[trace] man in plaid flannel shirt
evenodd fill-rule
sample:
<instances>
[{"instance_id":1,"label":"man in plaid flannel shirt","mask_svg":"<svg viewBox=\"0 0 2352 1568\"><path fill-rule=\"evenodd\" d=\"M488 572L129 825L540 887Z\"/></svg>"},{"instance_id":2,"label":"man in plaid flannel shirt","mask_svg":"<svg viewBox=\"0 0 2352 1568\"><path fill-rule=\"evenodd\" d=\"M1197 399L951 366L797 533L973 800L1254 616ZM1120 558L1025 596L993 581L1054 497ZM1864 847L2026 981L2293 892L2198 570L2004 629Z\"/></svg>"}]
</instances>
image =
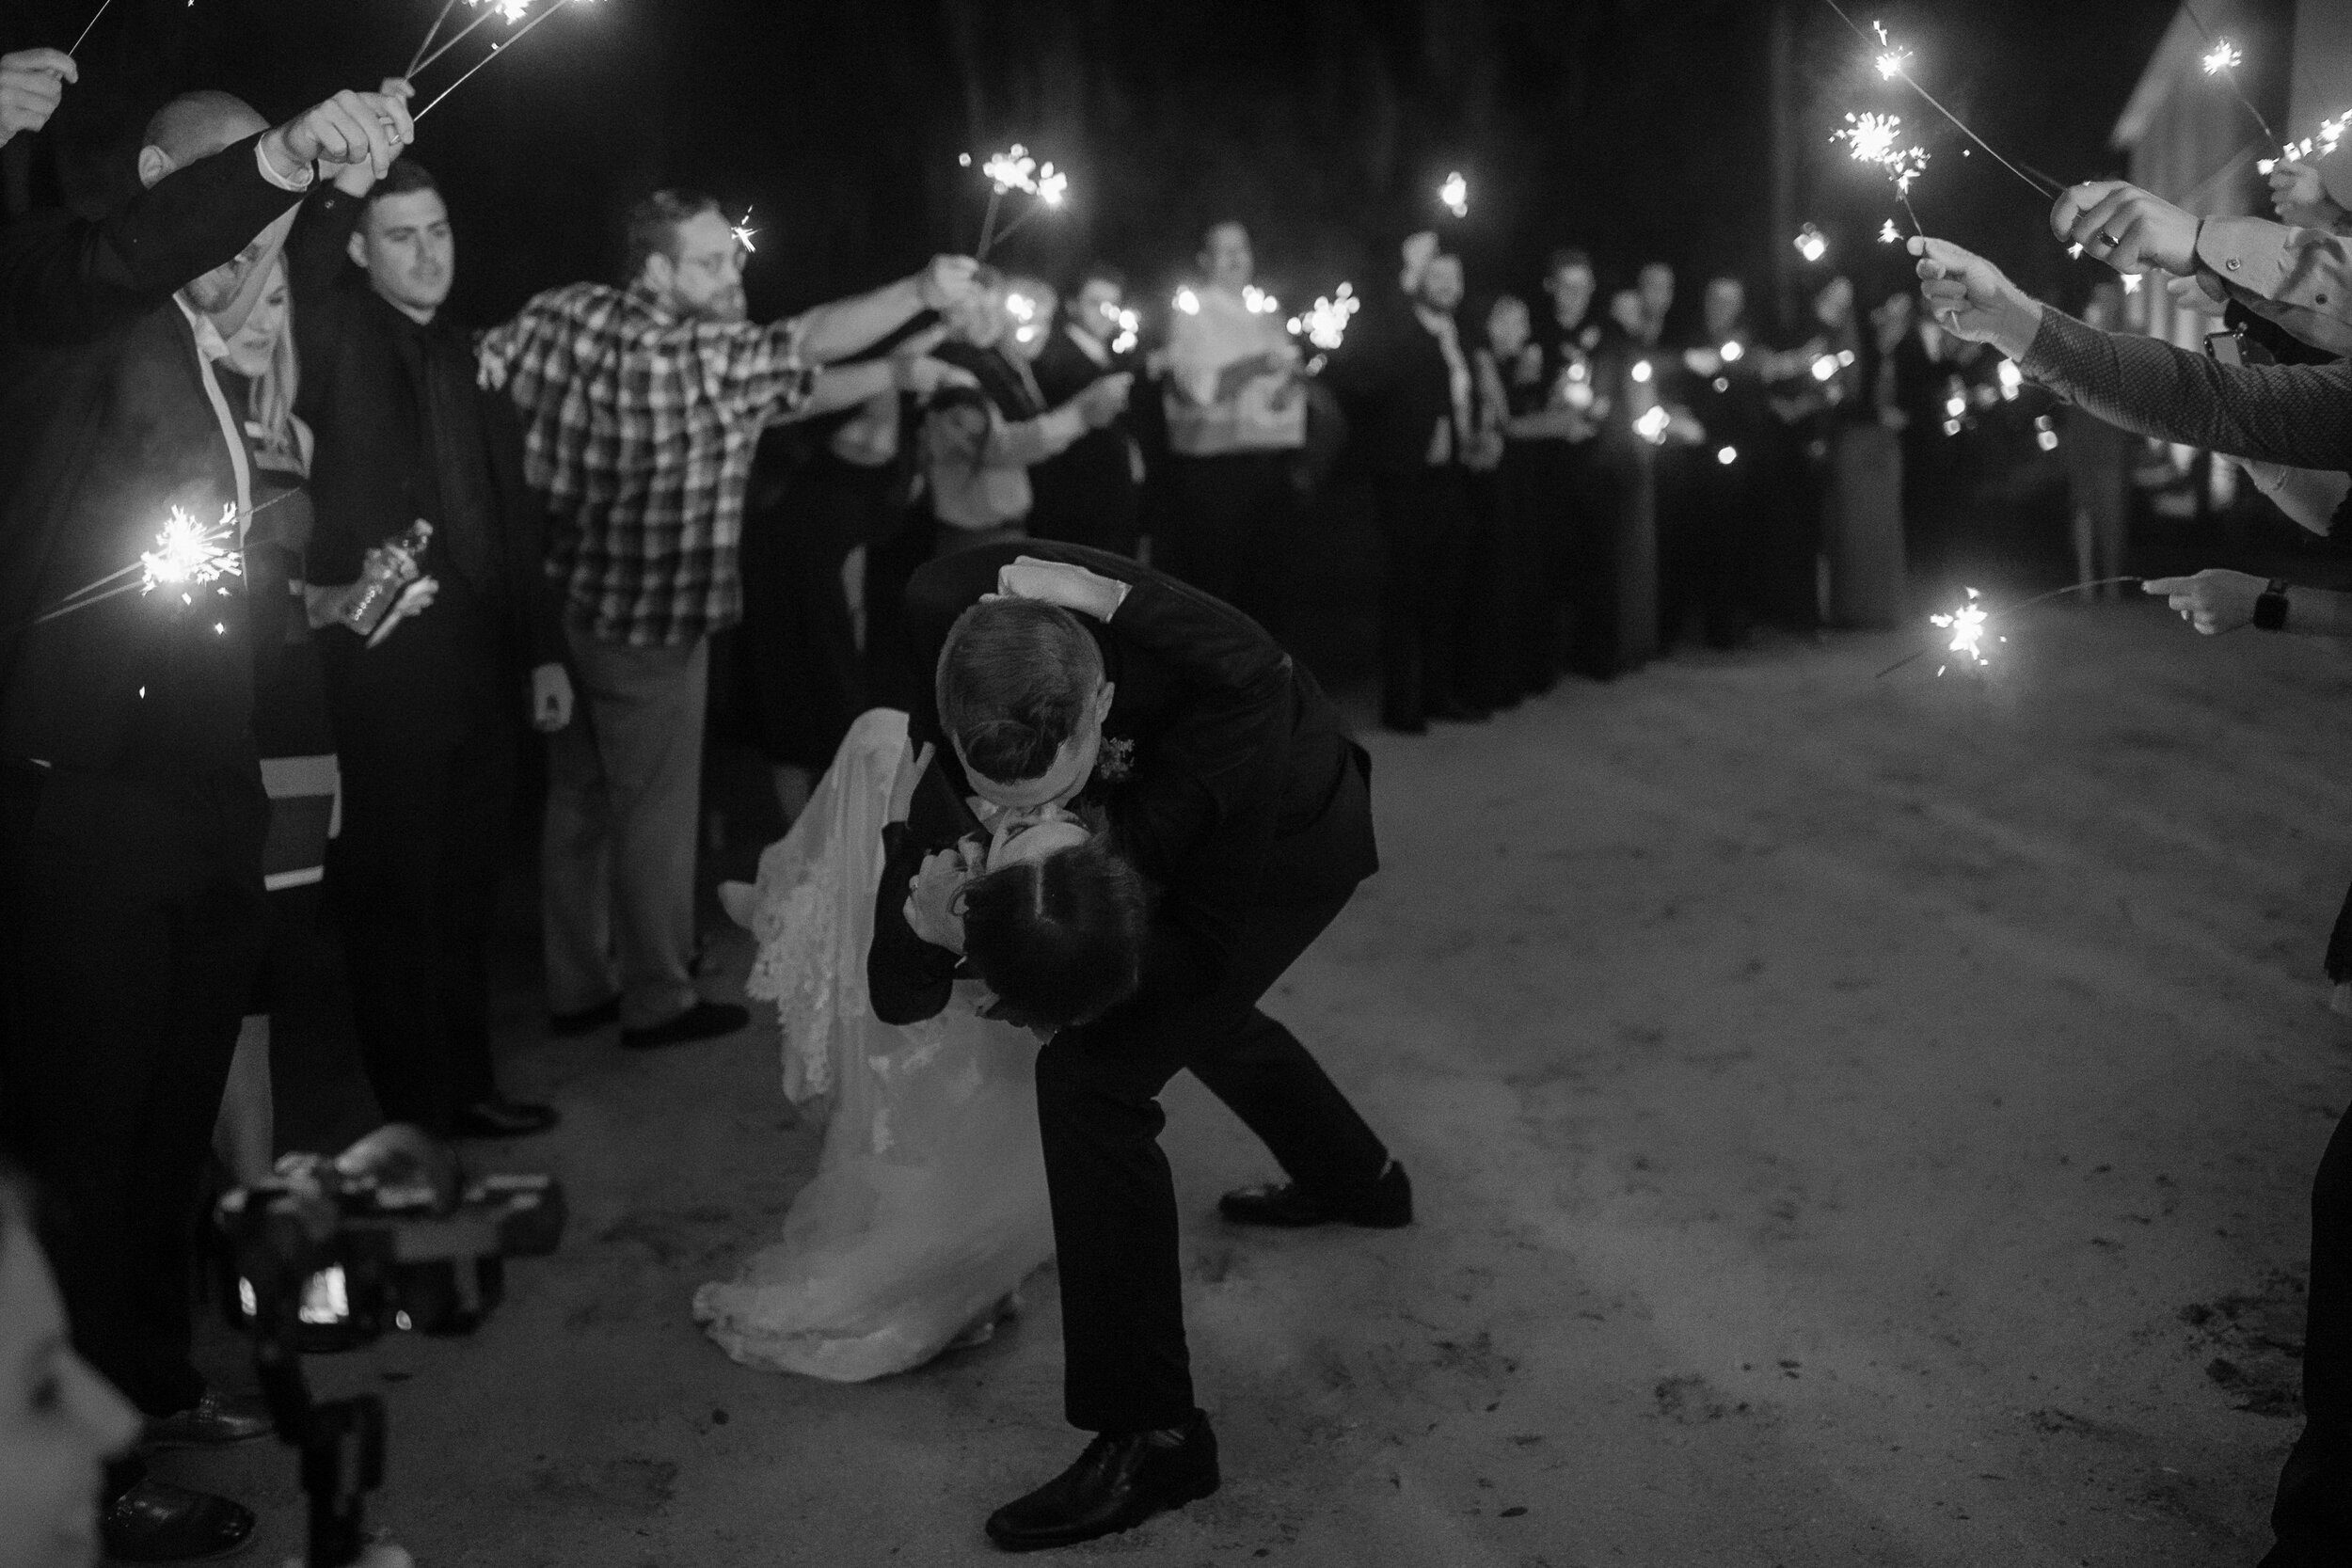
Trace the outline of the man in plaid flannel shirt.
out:
<instances>
[{"instance_id":1,"label":"man in plaid flannel shirt","mask_svg":"<svg viewBox=\"0 0 2352 1568\"><path fill-rule=\"evenodd\" d=\"M652 1047L732 1034L748 1021L744 1008L702 1000L692 978L693 885L709 636L740 619L738 554L747 483L759 434L769 424L851 405L894 388L921 395L968 376L925 356L936 334L914 339L889 357L827 368L969 292L973 262L946 256L902 281L765 326L748 322L740 276L745 244L709 197L661 191L631 212L628 288L582 282L544 293L479 343L483 380L511 396L526 422L528 478L548 503L550 573L559 584L580 705L575 722L551 744L542 875L546 958L553 1028L579 1035L618 1020L625 1046Z\"/></svg>"}]
</instances>

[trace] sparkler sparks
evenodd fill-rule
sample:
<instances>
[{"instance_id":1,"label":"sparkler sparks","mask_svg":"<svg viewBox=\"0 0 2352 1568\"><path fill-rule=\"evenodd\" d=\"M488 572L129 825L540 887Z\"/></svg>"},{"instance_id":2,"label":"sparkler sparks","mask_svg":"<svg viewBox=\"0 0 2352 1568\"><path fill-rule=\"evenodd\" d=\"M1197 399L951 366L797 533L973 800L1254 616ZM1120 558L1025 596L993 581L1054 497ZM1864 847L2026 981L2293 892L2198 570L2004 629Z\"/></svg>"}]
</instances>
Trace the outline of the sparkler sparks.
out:
<instances>
[{"instance_id":1,"label":"sparkler sparks","mask_svg":"<svg viewBox=\"0 0 2352 1568\"><path fill-rule=\"evenodd\" d=\"M991 193L977 256L984 261L992 246L1032 219L1040 210L1059 208L1067 198L1069 182L1066 172L1057 171L1052 162L1040 163L1021 143L1014 143L1006 150L990 154L980 165L981 172L991 182ZM1016 190L1034 198L1033 205L999 232L995 228L995 216L1003 196ZM958 161L964 166L971 166L971 155L965 152Z\"/></svg>"},{"instance_id":2,"label":"sparkler sparks","mask_svg":"<svg viewBox=\"0 0 2352 1568\"><path fill-rule=\"evenodd\" d=\"M183 589L212 583L224 575L243 575L242 556L235 543L237 509L233 503L226 505L219 522L210 529L200 528L185 510L174 505L153 550L141 552L141 594L151 593L159 586Z\"/></svg>"},{"instance_id":3,"label":"sparkler sparks","mask_svg":"<svg viewBox=\"0 0 2352 1568\"><path fill-rule=\"evenodd\" d=\"M1122 308L1117 313L1118 333L1109 346L1112 354L1122 356L1130 353L1138 345L1141 323L1140 315L1133 309Z\"/></svg>"},{"instance_id":4,"label":"sparkler sparks","mask_svg":"<svg viewBox=\"0 0 2352 1568\"><path fill-rule=\"evenodd\" d=\"M1279 309L1279 302L1276 297L1259 289L1253 284L1245 284L1242 290L1242 298L1245 309L1249 314L1275 314Z\"/></svg>"},{"instance_id":5,"label":"sparkler sparks","mask_svg":"<svg viewBox=\"0 0 2352 1568\"><path fill-rule=\"evenodd\" d=\"M1905 73L1905 64L1911 56L1909 52L1895 46L1882 24L1874 21L1871 25L1883 47L1883 51L1876 58L1874 62L1883 80L1892 80Z\"/></svg>"},{"instance_id":6,"label":"sparkler sparks","mask_svg":"<svg viewBox=\"0 0 2352 1568\"><path fill-rule=\"evenodd\" d=\"M1981 642L1988 628L1988 614L1978 601L1981 595L1974 587L1964 589L1968 600L1949 613L1930 616L1931 624L1950 630L1953 635L1947 651L1965 656L1971 667L1980 667L1989 661ZM1939 667L1938 675L1942 675L1945 667Z\"/></svg>"},{"instance_id":7,"label":"sparkler sparks","mask_svg":"<svg viewBox=\"0 0 2352 1568\"><path fill-rule=\"evenodd\" d=\"M1884 221L1878 236L1879 242L1885 245L1891 245L1899 243L1901 237L1899 228L1891 218Z\"/></svg>"},{"instance_id":8,"label":"sparkler sparks","mask_svg":"<svg viewBox=\"0 0 2352 1568\"><path fill-rule=\"evenodd\" d=\"M734 240L748 253L755 253L756 249L754 240L758 230L751 226L752 211L748 206L741 221L732 227L731 230Z\"/></svg>"},{"instance_id":9,"label":"sparkler sparks","mask_svg":"<svg viewBox=\"0 0 2352 1568\"><path fill-rule=\"evenodd\" d=\"M2283 147L2281 159L2260 159L2256 165L2257 171L2265 177L2281 162L2304 162L2315 155L2323 157L2332 154L2352 123L2352 110L2324 121L2314 135Z\"/></svg>"},{"instance_id":10,"label":"sparkler sparks","mask_svg":"<svg viewBox=\"0 0 2352 1568\"><path fill-rule=\"evenodd\" d=\"M1909 187L1924 171L1930 157L1925 150L1917 146L1900 147L1901 117L1873 113L1847 114L1845 129L1833 134L1833 140L1844 140L1853 160L1877 166L1888 175L1915 231L1925 233L1908 199Z\"/></svg>"},{"instance_id":11,"label":"sparkler sparks","mask_svg":"<svg viewBox=\"0 0 2352 1568\"><path fill-rule=\"evenodd\" d=\"M1360 308L1361 302L1354 294L1352 284L1343 281L1331 296L1318 296L1308 309L1287 323L1288 329L1295 334L1303 334L1315 348L1327 352L1338 349L1343 342L1349 321Z\"/></svg>"},{"instance_id":12,"label":"sparkler sparks","mask_svg":"<svg viewBox=\"0 0 2352 1568\"><path fill-rule=\"evenodd\" d=\"M2226 40L2217 41L2212 49L2201 57L2201 64L2204 74L2212 75L2233 69L2243 61L2243 54Z\"/></svg>"},{"instance_id":13,"label":"sparkler sparks","mask_svg":"<svg viewBox=\"0 0 2352 1568\"><path fill-rule=\"evenodd\" d=\"M1809 222L1803 225L1792 244L1803 259L1809 263L1819 262L1827 252L1828 241L1816 225Z\"/></svg>"},{"instance_id":14,"label":"sparkler sparks","mask_svg":"<svg viewBox=\"0 0 2352 1568\"><path fill-rule=\"evenodd\" d=\"M1178 311L1189 315L1198 315L1201 307L1197 293L1190 287L1181 287L1174 295L1171 303Z\"/></svg>"},{"instance_id":15,"label":"sparkler sparks","mask_svg":"<svg viewBox=\"0 0 2352 1568\"><path fill-rule=\"evenodd\" d=\"M1457 218L1467 217L1469 196L1466 176L1456 171L1449 173L1438 191L1438 200Z\"/></svg>"}]
</instances>

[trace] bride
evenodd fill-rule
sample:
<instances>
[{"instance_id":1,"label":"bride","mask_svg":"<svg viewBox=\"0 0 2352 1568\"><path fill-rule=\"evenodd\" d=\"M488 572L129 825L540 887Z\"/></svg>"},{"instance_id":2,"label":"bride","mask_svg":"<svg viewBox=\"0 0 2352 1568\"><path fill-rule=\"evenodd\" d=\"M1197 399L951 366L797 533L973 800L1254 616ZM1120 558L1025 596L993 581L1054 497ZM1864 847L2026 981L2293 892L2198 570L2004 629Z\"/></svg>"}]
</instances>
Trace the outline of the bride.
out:
<instances>
[{"instance_id":1,"label":"bride","mask_svg":"<svg viewBox=\"0 0 2352 1568\"><path fill-rule=\"evenodd\" d=\"M927 1021L896 1027L876 1018L866 980L886 824L903 822L930 756L910 757L905 713L877 708L857 720L808 806L762 858L756 884L728 883L721 892L731 914L760 941L746 991L776 1005L783 1029L784 1091L796 1104L829 1098L829 1124L818 1173L795 1198L778 1240L751 1258L734 1281L705 1283L694 1296L694 1316L730 1356L746 1365L851 1383L914 1368L948 1348L982 1341L1017 1305L1019 1285L1054 1252L1032 1077L1038 1040L1028 1027L981 1015L1003 1012L982 981L959 978L947 1008ZM1045 858L1092 841L1087 828L1057 812L999 827L987 847L967 847L974 895L988 882L1042 875Z\"/></svg>"}]
</instances>

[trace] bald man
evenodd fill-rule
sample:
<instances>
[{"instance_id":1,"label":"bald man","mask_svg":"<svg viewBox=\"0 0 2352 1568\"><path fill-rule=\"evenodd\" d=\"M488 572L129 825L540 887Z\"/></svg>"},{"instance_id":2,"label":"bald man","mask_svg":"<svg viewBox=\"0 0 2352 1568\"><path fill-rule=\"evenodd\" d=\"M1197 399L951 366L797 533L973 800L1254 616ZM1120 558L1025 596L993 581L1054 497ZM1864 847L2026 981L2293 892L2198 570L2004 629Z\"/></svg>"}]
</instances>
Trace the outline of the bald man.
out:
<instances>
[{"instance_id":1,"label":"bald man","mask_svg":"<svg viewBox=\"0 0 2352 1568\"><path fill-rule=\"evenodd\" d=\"M316 165L386 166L411 133L403 89L341 95L274 130L238 99L204 92L172 102L150 122L136 164L144 195L96 224L41 214L0 234L0 1134L56 1197L62 1225L52 1251L81 1353L149 1416L151 1441L206 1445L262 1435L268 1422L216 1399L190 1361L190 1221L199 1178L260 947L264 800L252 733L252 657L237 565L210 583L105 596L56 614L87 584L122 582L176 508L219 534L232 563L250 505L250 457L210 364L250 310ZM147 1562L213 1555L241 1544L254 1521L234 1502L151 1481L135 1464L114 1475L102 1523L109 1556Z\"/></svg>"}]
</instances>

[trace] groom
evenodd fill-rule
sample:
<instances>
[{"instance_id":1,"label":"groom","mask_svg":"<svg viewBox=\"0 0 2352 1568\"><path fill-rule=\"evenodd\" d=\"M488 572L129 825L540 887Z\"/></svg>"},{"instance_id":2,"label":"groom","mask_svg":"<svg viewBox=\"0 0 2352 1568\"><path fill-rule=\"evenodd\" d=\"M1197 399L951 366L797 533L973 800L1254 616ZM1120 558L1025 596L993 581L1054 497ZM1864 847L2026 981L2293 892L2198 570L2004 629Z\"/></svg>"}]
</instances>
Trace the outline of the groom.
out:
<instances>
[{"instance_id":1,"label":"groom","mask_svg":"<svg viewBox=\"0 0 2352 1568\"><path fill-rule=\"evenodd\" d=\"M932 1012L944 1002L954 954L920 943L896 891L914 885L918 924L939 887L925 859L995 816L1089 794L1157 895L1139 991L1105 1014L1055 1034L1036 1064L1041 1124L1059 1264L1068 1419L1098 1435L1068 1471L989 1518L991 1539L1011 1551L1066 1545L1133 1527L1159 1510L1209 1495L1219 1483L1215 1437L1194 1398L1183 1322L1177 1211L1156 1097L1177 1071L1187 1068L1268 1145L1290 1181L1227 1194L1219 1209L1232 1222L1292 1227L1335 1222L1392 1228L1411 1222L1406 1174L1291 1032L1259 1009L1263 995L1337 915L1376 863L1365 756L1315 681L1248 617L1171 578L1104 551L1032 541L973 548L928 563L910 582L903 626L911 668L941 678L912 681L911 746L936 745L935 759L882 880L872 967L933 968ZM1071 613L1040 617L1032 605L974 605L997 594L1057 606ZM999 760L993 778L973 758Z\"/></svg>"}]
</instances>

